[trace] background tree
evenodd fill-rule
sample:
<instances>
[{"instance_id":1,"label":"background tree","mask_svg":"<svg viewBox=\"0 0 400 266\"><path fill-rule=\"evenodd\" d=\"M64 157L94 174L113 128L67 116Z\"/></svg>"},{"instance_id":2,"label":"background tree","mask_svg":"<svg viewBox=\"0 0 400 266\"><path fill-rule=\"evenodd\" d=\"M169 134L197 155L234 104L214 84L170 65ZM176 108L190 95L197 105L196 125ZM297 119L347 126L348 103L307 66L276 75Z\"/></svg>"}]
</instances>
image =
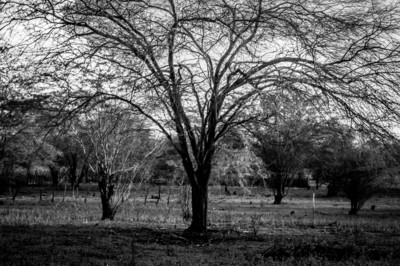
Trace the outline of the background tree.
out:
<instances>
[{"instance_id":1,"label":"background tree","mask_svg":"<svg viewBox=\"0 0 400 266\"><path fill-rule=\"evenodd\" d=\"M168 141L169 140L164 139L164 143L161 149L157 151L157 154L155 154L154 163L152 170L154 179L166 179L169 184L178 185L182 185L182 180L185 180L184 176L177 175L177 172L181 172L179 169L183 168L182 167L179 155L174 148Z\"/></svg>"},{"instance_id":2,"label":"background tree","mask_svg":"<svg viewBox=\"0 0 400 266\"><path fill-rule=\"evenodd\" d=\"M89 174L88 158L89 158L91 150L84 151L82 147L68 132L70 129L68 125L57 132L54 131L54 135L51 140L52 143L57 149L61 151L61 155L58 159L58 164L67 170L67 180L70 184L73 197L75 196L75 191L79 189L80 182L87 181Z\"/></svg>"},{"instance_id":3,"label":"background tree","mask_svg":"<svg viewBox=\"0 0 400 266\"><path fill-rule=\"evenodd\" d=\"M54 88L64 100L53 99L69 115L93 101L120 100L152 121L171 142L181 156L184 169L192 187L193 219L188 231L205 232L207 224L207 195L213 159L220 138L232 128L259 117L257 105L262 94L283 86L309 97L317 95L325 99L330 108L346 115L363 130L383 134L390 134L386 125L399 122L399 94L396 82L399 78L399 13L398 6L368 1L304 1L300 0L270 1L203 1L197 0L141 1L81 0L73 1L39 0L15 1L2 1L4 14L10 15L1 21L12 26L19 21L25 26L38 25L27 29L36 46L29 48L37 51L30 65L31 72L47 78L34 86L34 90Z\"/></svg>"},{"instance_id":4,"label":"background tree","mask_svg":"<svg viewBox=\"0 0 400 266\"><path fill-rule=\"evenodd\" d=\"M82 115L77 123L73 132L73 136L80 145L86 154L88 150L92 150L91 157L87 162L91 169L96 174L102 205L102 220L108 219L112 220L122 203L127 200L134 185L140 185L150 177L150 172L151 162L150 157L157 147L155 144L159 144L151 139L148 131L144 127L143 121L139 120L129 112L115 106L109 104L100 106Z\"/></svg>"},{"instance_id":5,"label":"background tree","mask_svg":"<svg viewBox=\"0 0 400 266\"><path fill-rule=\"evenodd\" d=\"M255 155L251 148L248 140L242 129L236 128L230 131L222 138L213 161L213 169L212 174L214 179L212 182L219 185L225 186L225 193L229 195L232 193L228 190L228 186L239 186L244 189L244 193L250 193L250 187L256 182L262 179L262 173L263 173L260 160Z\"/></svg>"},{"instance_id":6,"label":"background tree","mask_svg":"<svg viewBox=\"0 0 400 266\"><path fill-rule=\"evenodd\" d=\"M15 188L13 199L16 197L21 187L29 182L29 177L34 175L31 171L32 164L43 164L46 159L42 156L49 155L48 160L52 160L54 152L50 152L51 145L47 145L44 140L43 132L41 128L44 108L43 104L47 98L39 95L24 95L14 90L8 90L7 86L3 86L0 96L0 180L2 188L11 187ZM13 87L17 84L12 85L8 83L9 86Z\"/></svg>"},{"instance_id":7,"label":"background tree","mask_svg":"<svg viewBox=\"0 0 400 266\"><path fill-rule=\"evenodd\" d=\"M25 135L22 139L22 136L14 136L12 141L8 141L6 145L3 146L2 157L0 161L0 171L1 190L3 193L6 189L13 190L13 199L14 201L19 192L22 186L26 185L28 182L28 174L30 163L29 161L32 150L29 149L31 144L26 142Z\"/></svg>"},{"instance_id":8,"label":"background tree","mask_svg":"<svg viewBox=\"0 0 400 266\"><path fill-rule=\"evenodd\" d=\"M3 155L0 161L0 179L2 182L3 189L7 187L15 189L14 190L13 200L16 197L22 186L30 184L35 185L43 185L48 182L50 182L50 176L49 165L54 166L57 164L57 159L60 155L60 151L55 148L52 144L47 142L43 132L39 129L32 127L12 136L11 137L3 148Z\"/></svg>"},{"instance_id":9,"label":"background tree","mask_svg":"<svg viewBox=\"0 0 400 266\"><path fill-rule=\"evenodd\" d=\"M363 206L366 201L374 195L377 191L379 178L384 174L387 167L386 164L387 159L385 154L378 143L373 141L364 142L345 151L339 159L336 172L340 173L336 178L341 182L341 186L347 198L350 200L351 206L349 214L356 215Z\"/></svg>"},{"instance_id":10,"label":"background tree","mask_svg":"<svg viewBox=\"0 0 400 266\"><path fill-rule=\"evenodd\" d=\"M376 181L379 171L377 164L380 161L372 161L378 158L372 155L372 153L364 148L359 150L347 151L347 155L343 156L343 160L340 166L341 175L337 177L342 182L342 186L346 196L350 200L351 206L349 214L356 215L368 199L372 197L377 186ZM375 149L374 153L377 153Z\"/></svg>"},{"instance_id":11,"label":"background tree","mask_svg":"<svg viewBox=\"0 0 400 266\"><path fill-rule=\"evenodd\" d=\"M330 197L337 196L342 186L340 179L336 177L340 176L340 158L346 154L349 150L353 150L353 143L355 140L355 136L356 132L353 131L347 126L334 119L332 119L321 125L320 136L317 142L314 142L313 148L313 152L310 156L307 167L311 169L313 174L313 178L316 182L318 187L322 183L328 184L327 196Z\"/></svg>"},{"instance_id":12,"label":"background tree","mask_svg":"<svg viewBox=\"0 0 400 266\"><path fill-rule=\"evenodd\" d=\"M273 204L280 204L282 200L287 194L294 178L301 174L307 165L309 158L313 152L312 145L314 141L318 138L320 123L314 109L311 108L311 102L297 94L289 94L284 90L273 95L269 95L268 99L264 99L268 104L266 112L273 114L273 117L261 123L257 123L251 130L253 135L256 139L255 148L256 152L263 162L269 176L268 181L269 188L272 188L275 199Z\"/></svg>"}]
</instances>

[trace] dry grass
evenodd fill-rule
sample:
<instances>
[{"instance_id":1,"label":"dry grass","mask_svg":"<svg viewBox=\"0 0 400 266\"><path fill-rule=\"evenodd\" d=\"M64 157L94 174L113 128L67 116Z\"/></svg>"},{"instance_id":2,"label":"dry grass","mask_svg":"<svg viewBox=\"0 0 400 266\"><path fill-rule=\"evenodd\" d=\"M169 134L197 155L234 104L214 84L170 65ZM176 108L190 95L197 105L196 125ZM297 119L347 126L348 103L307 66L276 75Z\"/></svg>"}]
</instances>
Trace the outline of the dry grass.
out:
<instances>
[{"instance_id":1,"label":"dry grass","mask_svg":"<svg viewBox=\"0 0 400 266\"><path fill-rule=\"evenodd\" d=\"M34 191L28 192L13 202L7 199L0 209L0 265L106 265L202 265L256 265L263 264L274 265L289 264L332 265L338 264L352 265L356 262L369 265L381 264L396 265L400 260L400 198L373 198L357 216L348 215L349 203L342 198L328 199L323 197L325 191L317 191L316 212L313 212L312 195L313 191L294 189L281 206L272 205L272 197L268 197L268 192L253 188L252 194L243 196L240 188L236 189L238 195L228 197L223 195L220 188L211 188L209 198L210 235L205 239L192 239L183 234L183 230L189 225L182 219L182 212L176 188L167 206L167 189L163 191L162 199L157 206L154 200L148 200L146 205L142 191L124 204L112 222L99 222L101 214L100 200L91 193L85 204L85 197L67 198L63 202L61 190L57 195L55 204L50 202L50 196L40 203ZM376 211L369 210L372 204L376 206ZM329 252L336 254L332 257Z\"/></svg>"}]
</instances>

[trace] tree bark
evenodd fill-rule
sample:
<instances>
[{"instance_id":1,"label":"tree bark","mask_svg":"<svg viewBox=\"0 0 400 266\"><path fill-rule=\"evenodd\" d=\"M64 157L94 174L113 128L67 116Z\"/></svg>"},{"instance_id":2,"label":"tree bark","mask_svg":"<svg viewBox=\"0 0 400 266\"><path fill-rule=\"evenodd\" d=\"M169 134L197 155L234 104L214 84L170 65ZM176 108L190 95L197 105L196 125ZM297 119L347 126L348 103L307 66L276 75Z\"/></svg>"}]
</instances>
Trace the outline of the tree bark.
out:
<instances>
[{"instance_id":1,"label":"tree bark","mask_svg":"<svg viewBox=\"0 0 400 266\"><path fill-rule=\"evenodd\" d=\"M190 182L192 190L192 220L191 224L187 230L186 228L186 232L198 234L202 235L207 232L207 228L208 196L208 184L211 173L212 163L211 165L213 152L211 150L209 154L204 160L205 163L203 165L199 165L196 172L186 171L188 175Z\"/></svg>"},{"instance_id":2,"label":"tree bark","mask_svg":"<svg viewBox=\"0 0 400 266\"><path fill-rule=\"evenodd\" d=\"M112 208L110 203L110 199L105 196L101 195L102 211L102 216L101 220L113 220L115 215L115 211Z\"/></svg>"},{"instance_id":3,"label":"tree bark","mask_svg":"<svg viewBox=\"0 0 400 266\"><path fill-rule=\"evenodd\" d=\"M207 231L207 222L208 200L208 184L202 184L200 185L192 185L192 220L191 224L187 230L187 232L204 233Z\"/></svg>"},{"instance_id":4,"label":"tree bark","mask_svg":"<svg viewBox=\"0 0 400 266\"><path fill-rule=\"evenodd\" d=\"M113 220L116 212L116 209L111 207L111 200L114 193L114 186L107 183L106 180L107 177L103 177L102 181L98 182L98 186L99 186L101 200L102 206L102 216L101 220L107 220L105 219Z\"/></svg>"}]
</instances>

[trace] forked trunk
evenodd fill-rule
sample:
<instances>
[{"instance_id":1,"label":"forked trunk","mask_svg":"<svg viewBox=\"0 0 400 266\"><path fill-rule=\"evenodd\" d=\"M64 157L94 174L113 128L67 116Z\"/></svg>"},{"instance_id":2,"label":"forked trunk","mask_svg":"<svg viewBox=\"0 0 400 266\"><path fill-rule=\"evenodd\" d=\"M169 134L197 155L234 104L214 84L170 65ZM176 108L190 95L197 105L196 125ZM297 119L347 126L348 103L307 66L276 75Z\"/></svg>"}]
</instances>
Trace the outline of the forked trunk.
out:
<instances>
[{"instance_id":1,"label":"forked trunk","mask_svg":"<svg viewBox=\"0 0 400 266\"><path fill-rule=\"evenodd\" d=\"M361 209L363 205L363 201L360 201L356 199L352 199L351 202L351 208L349 212L350 215L357 215L359 210Z\"/></svg>"},{"instance_id":2,"label":"forked trunk","mask_svg":"<svg viewBox=\"0 0 400 266\"><path fill-rule=\"evenodd\" d=\"M192 190L192 220L191 224L186 231L188 233L193 233L203 235L207 232L207 228L208 196L208 184L211 173L212 167L213 148L210 148L208 153L206 157L199 161L205 162L202 164L197 166L197 171L192 171L194 170L192 164L187 161L189 160L183 160L183 164L187 174Z\"/></svg>"},{"instance_id":3,"label":"forked trunk","mask_svg":"<svg viewBox=\"0 0 400 266\"><path fill-rule=\"evenodd\" d=\"M102 208L102 220L107 220L105 219L113 220L114 217L116 212L116 209L111 206L111 203L112 197L114 193L114 189L113 185L107 184L105 177L102 181L98 182L100 193Z\"/></svg>"},{"instance_id":4,"label":"forked trunk","mask_svg":"<svg viewBox=\"0 0 400 266\"><path fill-rule=\"evenodd\" d=\"M205 233L207 229L207 222L208 200L208 185L207 184L203 185L192 185L192 222L186 232Z\"/></svg>"}]
</instances>

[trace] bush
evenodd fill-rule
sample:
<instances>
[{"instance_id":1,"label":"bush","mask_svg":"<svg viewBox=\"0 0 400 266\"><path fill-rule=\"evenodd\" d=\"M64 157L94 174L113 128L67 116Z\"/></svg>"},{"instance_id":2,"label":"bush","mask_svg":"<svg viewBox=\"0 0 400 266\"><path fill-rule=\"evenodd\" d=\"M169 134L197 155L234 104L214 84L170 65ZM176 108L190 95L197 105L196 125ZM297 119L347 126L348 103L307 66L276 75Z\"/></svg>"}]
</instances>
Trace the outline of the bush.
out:
<instances>
[{"instance_id":1,"label":"bush","mask_svg":"<svg viewBox=\"0 0 400 266\"><path fill-rule=\"evenodd\" d=\"M291 183L291 187L305 188L309 188L308 179L306 178L302 175L297 175L296 177L292 179Z\"/></svg>"},{"instance_id":2,"label":"bush","mask_svg":"<svg viewBox=\"0 0 400 266\"><path fill-rule=\"evenodd\" d=\"M363 206L366 201L373 196L376 191L377 185L376 187L377 171L369 171L366 169L359 169L349 172L343 180L343 189L347 197L351 202L351 208L349 214L356 215Z\"/></svg>"}]
</instances>

